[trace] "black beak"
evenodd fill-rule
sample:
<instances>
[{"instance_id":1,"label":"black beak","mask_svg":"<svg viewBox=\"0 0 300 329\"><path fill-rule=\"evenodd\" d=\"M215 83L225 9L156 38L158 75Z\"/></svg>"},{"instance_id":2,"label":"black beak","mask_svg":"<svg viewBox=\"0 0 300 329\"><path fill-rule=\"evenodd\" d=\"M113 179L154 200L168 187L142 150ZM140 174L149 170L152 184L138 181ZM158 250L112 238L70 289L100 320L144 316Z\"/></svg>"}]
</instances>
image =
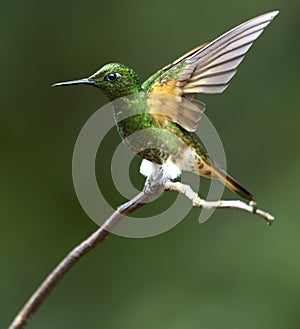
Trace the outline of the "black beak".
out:
<instances>
[{"instance_id":1,"label":"black beak","mask_svg":"<svg viewBox=\"0 0 300 329\"><path fill-rule=\"evenodd\" d=\"M84 79L82 79L70 81L57 83L52 85L52 87L61 86L74 85L79 84L83 84L96 86L96 83L93 81L86 78Z\"/></svg>"}]
</instances>

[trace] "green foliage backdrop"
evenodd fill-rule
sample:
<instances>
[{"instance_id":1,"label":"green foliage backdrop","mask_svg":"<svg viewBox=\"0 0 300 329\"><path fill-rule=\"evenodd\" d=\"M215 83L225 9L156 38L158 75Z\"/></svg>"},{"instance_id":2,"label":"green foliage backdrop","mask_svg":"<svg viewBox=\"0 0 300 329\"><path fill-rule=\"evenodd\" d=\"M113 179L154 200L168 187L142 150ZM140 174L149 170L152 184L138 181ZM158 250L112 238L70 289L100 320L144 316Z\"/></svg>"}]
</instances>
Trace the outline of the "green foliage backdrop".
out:
<instances>
[{"instance_id":1,"label":"green foliage backdrop","mask_svg":"<svg viewBox=\"0 0 300 329\"><path fill-rule=\"evenodd\" d=\"M107 100L96 89L83 86L54 90L49 86L54 82L85 77L107 62L118 61L134 67L143 80L160 67L201 43L210 40L243 21L270 10L279 9L281 13L252 48L226 93L203 98L208 105L207 113L221 136L226 152L229 171L254 194L259 205L275 214L277 221L270 229L262 220L247 213L227 210L216 211L209 221L201 225L197 221L198 211L194 210L175 228L162 235L146 239L129 239L113 236L79 263L59 285L33 319L28 328L131 328L230 328L293 329L299 326L300 285L299 240L299 99L299 0L234 1L175 0L171 2L135 0L123 1L29 1L2 1L0 14L1 57L0 140L1 146L0 183L0 327L5 328L29 296L54 265L76 244L97 227L80 208L72 186L71 160L74 143L83 123ZM227 191L225 197L234 196Z\"/></svg>"}]
</instances>

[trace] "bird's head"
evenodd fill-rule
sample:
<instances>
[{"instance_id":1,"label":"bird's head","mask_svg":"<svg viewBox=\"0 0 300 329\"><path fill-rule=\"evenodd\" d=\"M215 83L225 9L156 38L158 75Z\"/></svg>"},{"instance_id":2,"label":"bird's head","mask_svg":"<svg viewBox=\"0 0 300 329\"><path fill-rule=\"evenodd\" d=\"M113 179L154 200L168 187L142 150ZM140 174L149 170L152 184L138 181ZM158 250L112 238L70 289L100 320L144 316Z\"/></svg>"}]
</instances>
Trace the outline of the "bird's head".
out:
<instances>
[{"instance_id":1,"label":"bird's head","mask_svg":"<svg viewBox=\"0 0 300 329\"><path fill-rule=\"evenodd\" d=\"M122 64L118 63L111 63L105 65L89 77L83 79L64 82L54 84L53 86L62 86L80 84L85 84L94 86L100 89L111 101L117 98L133 94L137 92L141 91L141 87L139 79L137 75L134 70Z\"/></svg>"}]
</instances>

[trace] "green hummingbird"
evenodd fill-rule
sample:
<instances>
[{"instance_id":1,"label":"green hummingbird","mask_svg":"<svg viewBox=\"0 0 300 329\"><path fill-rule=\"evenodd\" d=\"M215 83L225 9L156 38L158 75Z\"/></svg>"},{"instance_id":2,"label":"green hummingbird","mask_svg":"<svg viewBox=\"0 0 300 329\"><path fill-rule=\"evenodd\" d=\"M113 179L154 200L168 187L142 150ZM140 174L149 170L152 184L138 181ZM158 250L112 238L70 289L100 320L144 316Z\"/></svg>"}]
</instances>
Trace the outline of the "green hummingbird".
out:
<instances>
[{"instance_id":1,"label":"green hummingbird","mask_svg":"<svg viewBox=\"0 0 300 329\"><path fill-rule=\"evenodd\" d=\"M243 187L223 170L217 166L208 154L195 132L206 105L195 97L199 94L216 94L221 93L227 88L239 65L252 44L279 12L273 11L254 18L232 29L211 42L199 46L158 71L142 84L133 69L120 63L112 63L105 65L88 78L53 84L59 86L82 84L92 85L99 89L112 101L131 95L140 95L138 105L128 107L132 115L122 119L122 111L117 107L113 107L114 115L117 128L122 139L143 159L140 170L143 175L148 177L158 170L162 170L165 178L174 179L180 176L182 170L191 172L205 177L218 179L230 189L249 201L253 200L253 195ZM147 130L148 134L143 137L144 145L152 145L141 150L129 140L130 135L140 130Z\"/></svg>"}]
</instances>

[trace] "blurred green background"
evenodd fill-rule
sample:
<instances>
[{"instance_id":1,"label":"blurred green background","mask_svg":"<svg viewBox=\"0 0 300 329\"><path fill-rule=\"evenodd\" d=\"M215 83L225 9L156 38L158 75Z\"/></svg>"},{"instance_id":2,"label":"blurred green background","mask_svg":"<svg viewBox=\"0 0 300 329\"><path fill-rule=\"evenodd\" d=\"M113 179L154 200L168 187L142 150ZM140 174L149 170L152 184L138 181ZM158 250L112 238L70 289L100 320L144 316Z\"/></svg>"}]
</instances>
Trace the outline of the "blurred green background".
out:
<instances>
[{"instance_id":1,"label":"blurred green background","mask_svg":"<svg viewBox=\"0 0 300 329\"><path fill-rule=\"evenodd\" d=\"M259 218L239 211L219 210L204 224L198 224L198 211L194 210L175 228L162 235L146 239L129 239L111 235L105 242L82 260L59 284L29 324L27 328L213 328L270 328L277 329L300 328L299 202L299 103L298 99L299 75L299 1L293 0L174 1L170 2L134 0L128 1L3 1L1 5L1 93L0 130L1 137L0 280L0 327L5 328L42 280L70 249L97 228L81 209L72 185L71 164L74 143L81 128L90 115L107 102L104 96L95 89L84 86L53 90L50 85L55 82L85 77L107 62L118 61L134 67L143 80L159 68L201 43L211 40L232 27L264 12L279 9L280 14L251 49L226 94L202 97L208 105L207 114L219 132L226 151L229 172L252 192L261 207L274 213L278 221L270 228ZM227 198L233 197L233 193L225 192Z\"/></svg>"}]
</instances>

